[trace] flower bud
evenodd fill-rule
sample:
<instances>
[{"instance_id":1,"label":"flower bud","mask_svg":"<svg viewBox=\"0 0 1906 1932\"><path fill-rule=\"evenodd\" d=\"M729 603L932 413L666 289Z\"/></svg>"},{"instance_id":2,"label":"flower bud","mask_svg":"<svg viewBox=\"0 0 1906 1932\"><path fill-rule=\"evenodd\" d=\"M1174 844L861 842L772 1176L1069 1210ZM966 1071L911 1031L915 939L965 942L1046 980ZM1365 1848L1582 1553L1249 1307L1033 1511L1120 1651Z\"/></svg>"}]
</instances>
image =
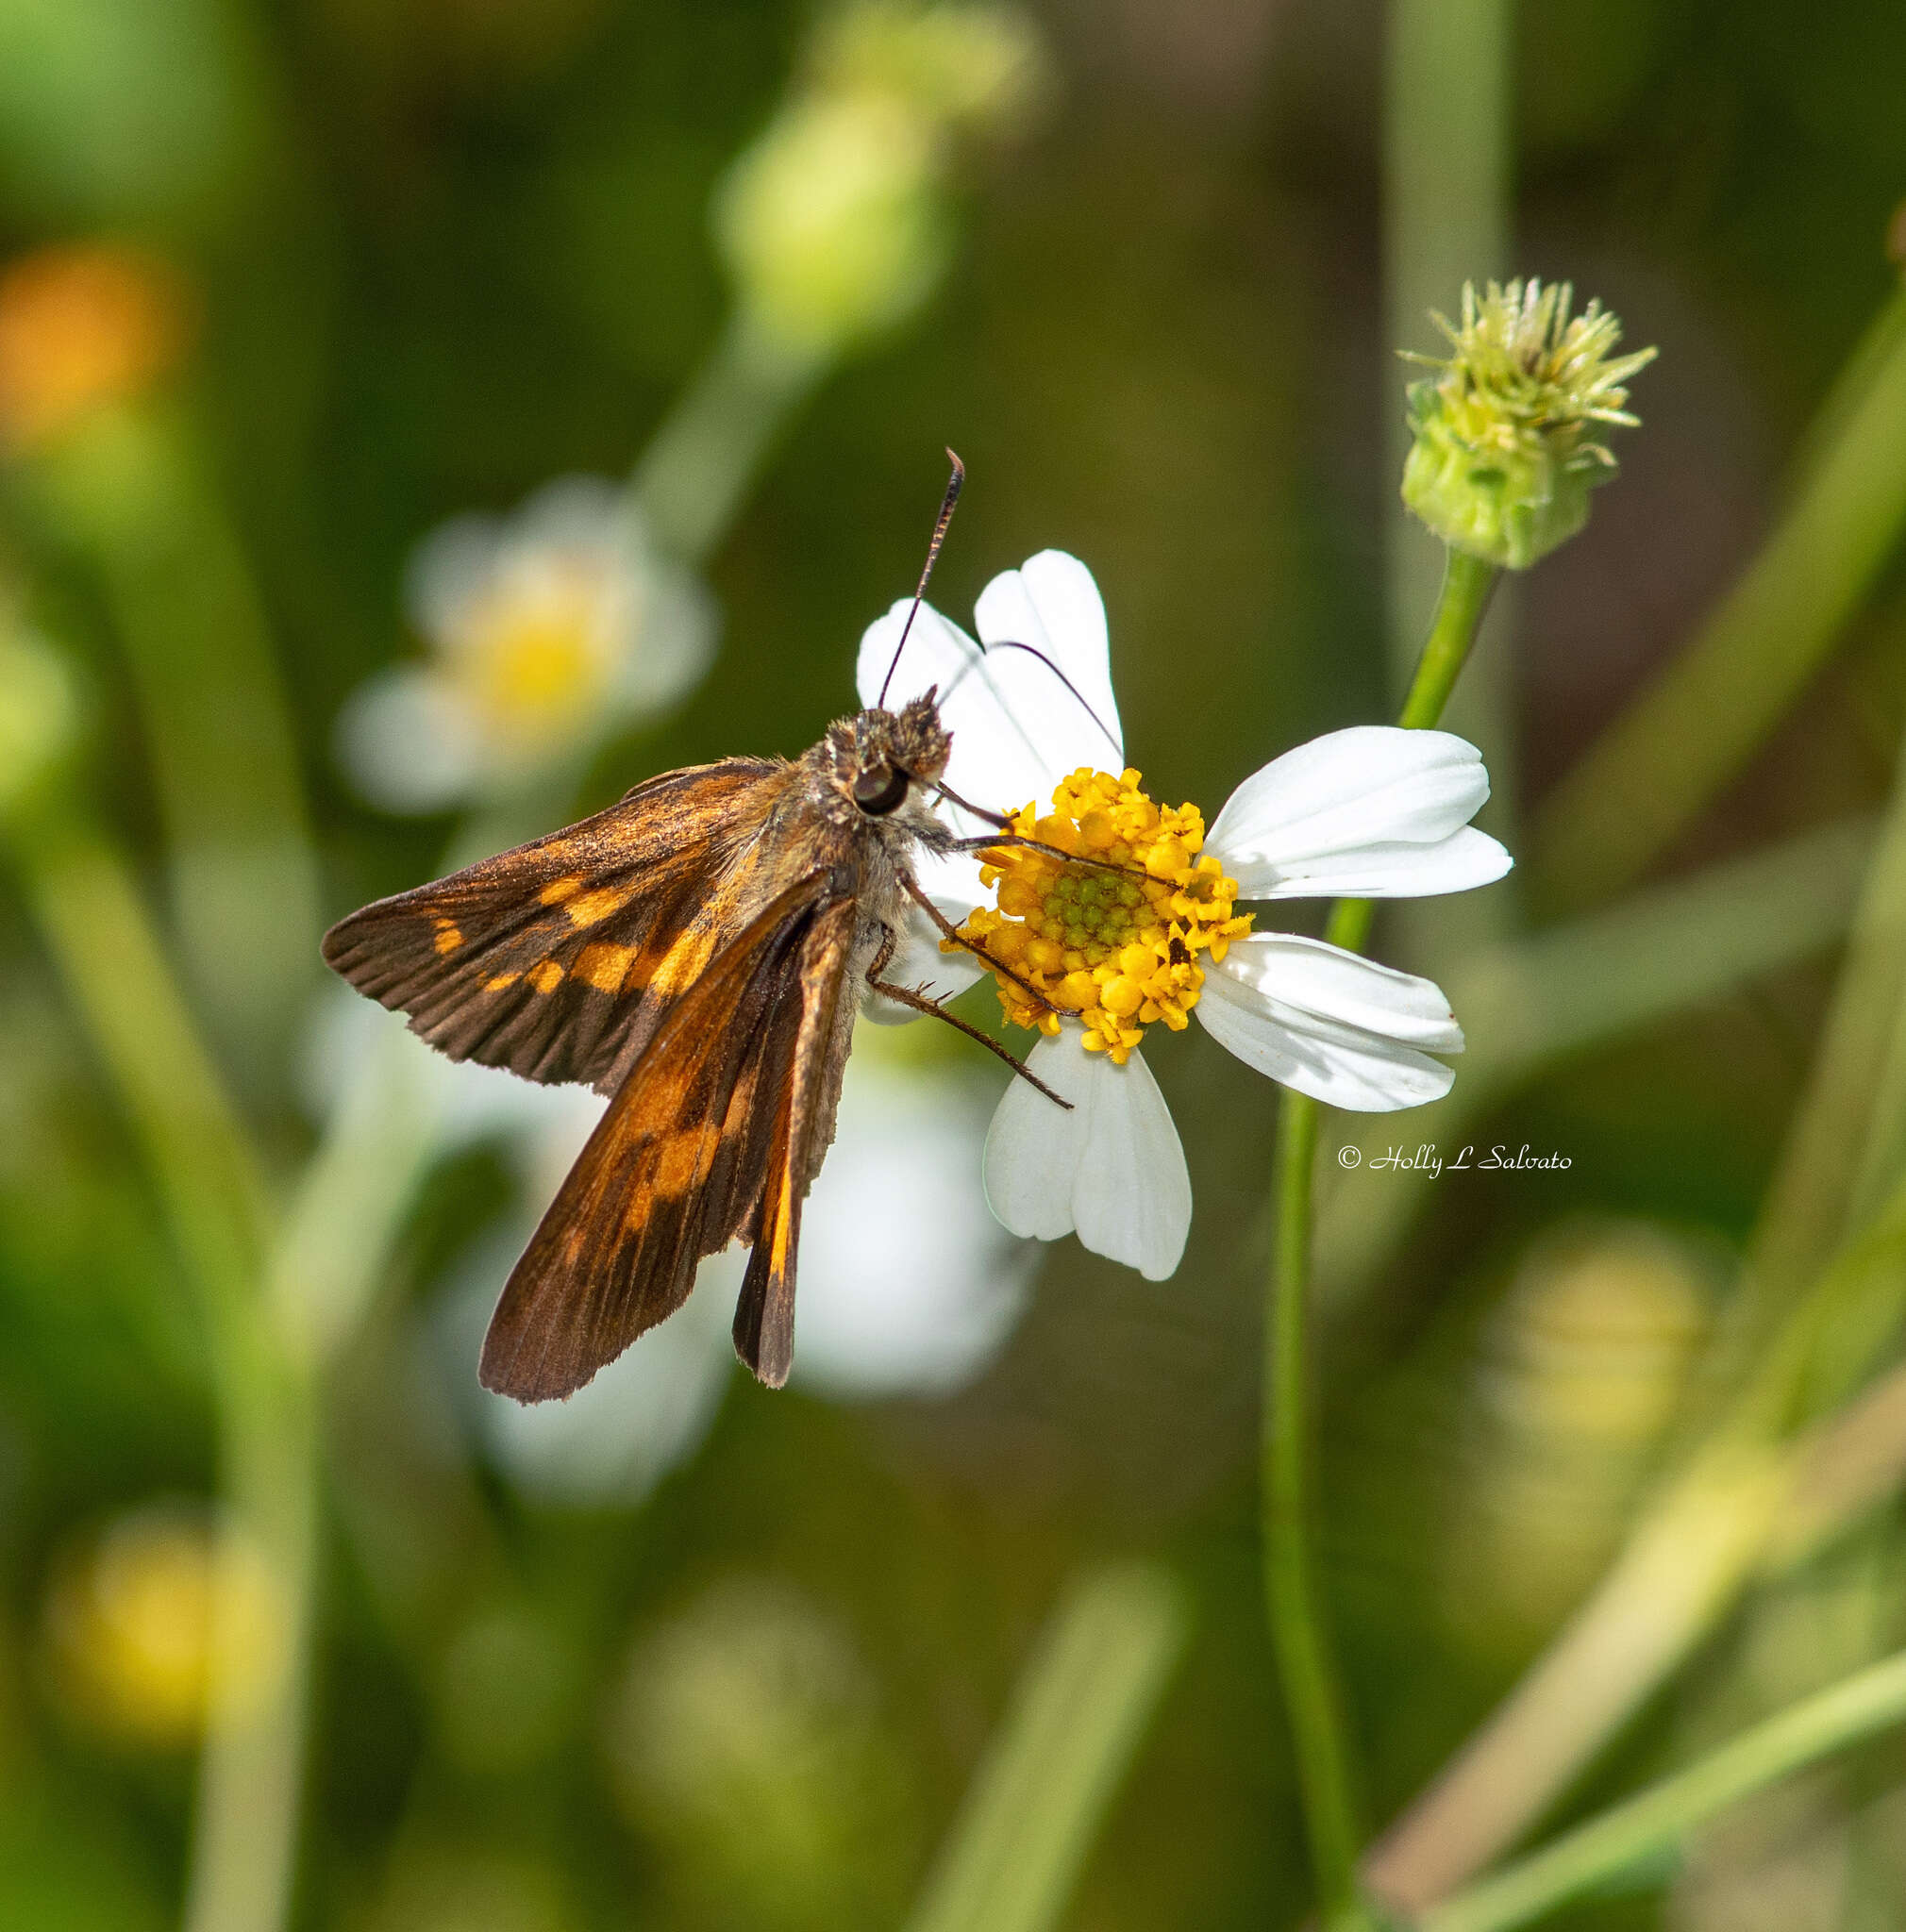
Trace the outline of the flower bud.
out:
<instances>
[{"instance_id":1,"label":"flower bud","mask_svg":"<svg viewBox=\"0 0 1906 1932\"><path fill-rule=\"evenodd\" d=\"M7 820L59 767L76 741L80 723L80 705L74 676L62 657L36 635L14 623L0 621L0 822Z\"/></svg>"},{"instance_id":2,"label":"flower bud","mask_svg":"<svg viewBox=\"0 0 1906 1932\"><path fill-rule=\"evenodd\" d=\"M979 5L894 6L860 4L842 10L824 25L816 38L813 67L822 87L831 93L869 92L886 94L909 103L915 110L943 124L980 126L1004 123L1024 110L1040 92L1044 76L1040 44L1028 20L1007 8Z\"/></svg>"},{"instance_id":3,"label":"flower bud","mask_svg":"<svg viewBox=\"0 0 1906 1932\"><path fill-rule=\"evenodd\" d=\"M1619 320L1592 300L1581 315L1570 318L1571 288L1530 279L1490 284L1479 301L1473 283L1464 285L1461 326L1434 317L1455 352L1446 359L1413 357L1440 373L1410 386L1408 413L1414 440L1405 467L1401 494L1411 510L1449 544L1501 567L1526 569L1577 532L1588 519L1590 490L1614 475L1615 461L1603 435L1604 425L1634 426L1639 419L1625 410L1627 380L1655 357L1652 347L1616 358Z\"/></svg>"},{"instance_id":4,"label":"flower bud","mask_svg":"<svg viewBox=\"0 0 1906 1932\"><path fill-rule=\"evenodd\" d=\"M715 232L750 323L797 355L831 355L904 319L924 302L945 267L952 246L946 175L952 137L1002 125L1033 95L1039 75L1037 43L1018 15L994 7L873 5L849 8L822 28L811 52L810 80L729 170L714 203Z\"/></svg>"},{"instance_id":5,"label":"flower bud","mask_svg":"<svg viewBox=\"0 0 1906 1932\"><path fill-rule=\"evenodd\" d=\"M183 299L174 275L160 263L118 245L82 244L42 249L14 262L0 276L0 439L15 450L40 448L101 407L133 399L148 391L177 364L186 336Z\"/></svg>"},{"instance_id":6,"label":"flower bud","mask_svg":"<svg viewBox=\"0 0 1906 1932\"><path fill-rule=\"evenodd\" d=\"M899 321L922 303L945 266L950 243L939 196L932 129L896 100L866 95L809 102L784 112L730 171L717 210L718 236L753 321L791 347L824 353Z\"/></svg>"}]
</instances>

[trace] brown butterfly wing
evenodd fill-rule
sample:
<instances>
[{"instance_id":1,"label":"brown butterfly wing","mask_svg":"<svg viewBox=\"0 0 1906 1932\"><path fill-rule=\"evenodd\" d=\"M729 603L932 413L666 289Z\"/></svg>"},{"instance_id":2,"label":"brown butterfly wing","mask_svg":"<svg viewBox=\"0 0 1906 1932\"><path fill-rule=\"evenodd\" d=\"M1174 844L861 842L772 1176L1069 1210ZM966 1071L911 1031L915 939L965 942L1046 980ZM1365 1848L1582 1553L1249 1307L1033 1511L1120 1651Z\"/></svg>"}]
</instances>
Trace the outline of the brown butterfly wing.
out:
<instances>
[{"instance_id":1,"label":"brown butterfly wing","mask_svg":"<svg viewBox=\"0 0 1906 1932\"><path fill-rule=\"evenodd\" d=\"M816 1164L832 1132L830 1091L838 1097L839 1072L802 1074L803 1056L843 1057L844 1027L822 1039L823 1015L839 1011L856 910L851 898L824 898L825 875L815 874L781 892L726 947L665 1015L559 1191L504 1290L485 1341L479 1374L485 1386L527 1402L568 1395L687 1299L698 1260L740 1236L765 1234L791 1304L795 1209L786 1207L790 1147Z\"/></svg>"},{"instance_id":2,"label":"brown butterfly wing","mask_svg":"<svg viewBox=\"0 0 1906 1932\"><path fill-rule=\"evenodd\" d=\"M326 960L363 993L409 1015L410 1028L452 1059L475 1059L543 1083L585 1082L612 1092L669 1007L782 883L770 871L773 845L761 833L794 784L794 768L776 760L736 758L658 776L589 820L365 908L333 925L323 941Z\"/></svg>"},{"instance_id":3,"label":"brown butterfly wing","mask_svg":"<svg viewBox=\"0 0 1906 1932\"><path fill-rule=\"evenodd\" d=\"M855 925L853 903L843 900L823 910L805 936L800 960L800 1011L790 1075L779 1090L765 1180L752 1232L753 1249L734 1319L733 1339L738 1357L766 1386L782 1387L792 1367L795 1271L802 1202L831 1141L854 1008L845 971Z\"/></svg>"}]
</instances>

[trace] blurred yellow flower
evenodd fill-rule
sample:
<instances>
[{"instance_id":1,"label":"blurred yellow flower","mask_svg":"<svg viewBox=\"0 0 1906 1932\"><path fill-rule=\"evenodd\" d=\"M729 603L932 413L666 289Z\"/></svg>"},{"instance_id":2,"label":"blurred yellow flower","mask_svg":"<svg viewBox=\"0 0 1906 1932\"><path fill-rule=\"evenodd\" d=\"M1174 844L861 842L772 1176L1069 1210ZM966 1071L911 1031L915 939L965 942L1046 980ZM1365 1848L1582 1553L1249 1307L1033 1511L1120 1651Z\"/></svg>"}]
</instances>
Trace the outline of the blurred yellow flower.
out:
<instances>
[{"instance_id":1,"label":"blurred yellow flower","mask_svg":"<svg viewBox=\"0 0 1906 1932\"><path fill-rule=\"evenodd\" d=\"M1702 1251L1647 1223L1618 1223L1559 1232L1535 1242L1484 1334L1465 1447L1466 1478L1457 1528L1448 1544L1447 1590L1455 1623L1487 1648L1514 1647L1552 1626L1592 1581L1620 1536L1626 1515L1673 1420L1707 1324L1714 1264Z\"/></svg>"},{"instance_id":2,"label":"blurred yellow flower","mask_svg":"<svg viewBox=\"0 0 1906 1932\"><path fill-rule=\"evenodd\" d=\"M156 1505L121 1517L58 1567L46 1596L43 1623L52 1677L69 1712L91 1728L122 1742L160 1748L189 1745L201 1731L215 1679L239 1710L259 1707L276 1690L287 1653L287 1610L281 1590L252 1545L215 1529L206 1517L176 1505Z\"/></svg>"},{"instance_id":3,"label":"blurred yellow flower","mask_svg":"<svg viewBox=\"0 0 1906 1932\"><path fill-rule=\"evenodd\" d=\"M30 448L55 438L96 408L141 396L172 371L182 352L187 332L183 296L176 275L159 260L117 244L92 243L42 248L11 263L0 276L0 437L15 448Z\"/></svg>"},{"instance_id":4,"label":"blurred yellow flower","mask_svg":"<svg viewBox=\"0 0 1906 1932\"><path fill-rule=\"evenodd\" d=\"M389 810L427 812L489 792L505 792L584 755L610 733L676 701L699 678L710 658L713 625L711 603L692 575L657 554L627 492L601 479L573 476L546 485L510 517L458 517L426 539L413 557L407 580L410 618L431 649L428 662L389 670L355 693L339 720L340 758L364 796Z\"/></svg>"}]
</instances>

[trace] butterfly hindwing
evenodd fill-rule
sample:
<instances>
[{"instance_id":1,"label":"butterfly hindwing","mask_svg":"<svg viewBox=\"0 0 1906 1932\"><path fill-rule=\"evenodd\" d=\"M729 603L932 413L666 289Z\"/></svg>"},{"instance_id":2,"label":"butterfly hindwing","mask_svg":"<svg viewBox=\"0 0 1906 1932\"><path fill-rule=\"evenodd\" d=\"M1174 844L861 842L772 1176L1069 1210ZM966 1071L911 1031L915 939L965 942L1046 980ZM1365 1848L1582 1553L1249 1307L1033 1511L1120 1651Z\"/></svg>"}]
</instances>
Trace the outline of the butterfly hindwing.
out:
<instances>
[{"instance_id":1,"label":"butterfly hindwing","mask_svg":"<svg viewBox=\"0 0 1906 1932\"><path fill-rule=\"evenodd\" d=\"M617 805L577 824L354 913L326 934L325 959L361 991L410 1016L410 1028L452 1059L475 1059L543 1082L582 1081L612 1091L669 1008L774 891L761 832L788 788L791 768L776 760L736 758L666 774L636 789Z\"/></svg>"},{"instance_id":2,"label":"butterfly hindwing","mask_svg":"<svg viewBox=\"0 0 1906 1932\"><path fill-rule=\"evenodd\" d=\"M826 896L826 874L814 874L782 891L722 951L663 1017L556 1197L505 1288L486 1339L480 1371L484 1385L527 1402L569 1394L687 1298L699 1259L744 1235L780 1254L790 1308L798 1198L830 1136L846 1031L838 1022L855 917L852 899Z\"/></svg>"},{"instance_id":3,"label":"butterfly hindwing","mask_svg":"<svg viewBox=\"0 0 1906 1932\"><path fill-rule=\"evenodd\" d=\"M855 924L852 901L841 900L818 916L805 937L799 962L800 1015L792 1063L775 1109L773 1136L753 1235L753 1247L732 1329L737 1355L764 1384L782 1387L792 1367L795 1270L802 1201L831 1141L853 1013L845 970Z\"/></svg>"}]
</instances>

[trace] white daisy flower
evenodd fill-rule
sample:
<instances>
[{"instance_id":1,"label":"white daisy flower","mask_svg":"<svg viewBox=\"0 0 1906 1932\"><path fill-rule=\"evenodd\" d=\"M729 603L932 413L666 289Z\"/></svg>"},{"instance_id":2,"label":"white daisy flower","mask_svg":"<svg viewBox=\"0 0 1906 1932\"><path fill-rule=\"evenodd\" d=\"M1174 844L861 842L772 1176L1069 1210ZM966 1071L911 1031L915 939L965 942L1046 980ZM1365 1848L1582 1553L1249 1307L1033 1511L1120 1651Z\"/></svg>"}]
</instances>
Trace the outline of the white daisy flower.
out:
<instances>
[{"instance_id":1,"label":"white daisy flower","mask_svg":"<svg viewBox=\"0 0 1906 1932\"><path fill-rule=\"evenodd\" d=\"M694 577L656 552L626 491L600 479L572 476L546 485L509 517L463 516L438 527L414 552L406 576L410 623L430 648L427 661L387 669L359 689L339 717L340 761L367 800L394 812L430 812L485 794L509 793L551 768L584 756L608 734L677 702L701 676L710 659L714 627L711 602Z\"/></svg>"},{"instance_id":2,"label":"white daisy flower","mask_svg":"<svg viewBox=\"0 0 1906 1932\"><path fill-rule=\"evenodd\" d=\"M1050 550L995 578L978 600L978 643L929 607L921 608L887 695L894 706L935 685L953 744L945 783L976 806L1008 814L1012 830L1086 859L1078 864L1023 847L927 862L920 876L930 897L1012 974L995 974L1007 1016L1042 1031L1028 1065L1075 1106L1064 1112L1015 1078L996 1109L983 1159L988 1202L1009 1230L1048 1241L1075 1231L1085 1245L1161 1280L1176 1271L1189 1228L1192 1193L1177 1128L1137 1046L1149 1024L1182 1030L1193 1012L1228 1050L1274 1080L1340 1108L1378 1111L1420 1105L1448 1091L1453 1072L1431 1055L1460 1052L1463 1037L1437 986L1308 937L1254 931L1235 902L1307 896L1408 897L1466 890L1501 877L1513 862L1499 843L1467 824L1490 791L1479 752L1449 733L1361 726L1330 733L1275 759L1239 786L1208 832L1196 808L1160 808L1128 767L1111 677L1105 611L1091 573L1077 558ZM924 917L894 972L900 982L954 991L987 970L970 955L942 953ZM862 635L858 679L862 703L876 703L911 607L901 600ZM989 829L951 806L946 814L964 833Z\"/></svg>"}]
</instances>

